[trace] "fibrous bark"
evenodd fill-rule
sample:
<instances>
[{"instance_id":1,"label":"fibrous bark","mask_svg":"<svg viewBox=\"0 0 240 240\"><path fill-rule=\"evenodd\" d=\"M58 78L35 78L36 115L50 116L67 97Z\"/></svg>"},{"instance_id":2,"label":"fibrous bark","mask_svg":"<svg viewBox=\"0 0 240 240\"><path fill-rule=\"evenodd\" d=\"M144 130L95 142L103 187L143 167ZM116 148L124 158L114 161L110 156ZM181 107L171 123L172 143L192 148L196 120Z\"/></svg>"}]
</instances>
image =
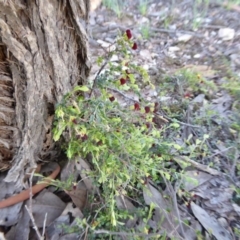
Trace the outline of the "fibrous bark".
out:
<instances>
[{"instance_id":1,"label":"fibrous bark","mask_svg":"<svg viewBox=\"0 0 240 240\"><path fill-rule=\"evenodd\" d=\"M12 181L22 180L26 170L35 166L37 161L42 160L50 161L56 158L58 151L52 139L52 127L55 107L57 103L61 101L62 97L76 85L83 84L88 76L90 69L90 63L88 55L88 45L86 27L89 9L89 0L50 0L46 1L42 0L7 0L0 0L0 164L1 169L11 161L12 165L10 170L5 180L9 182Z\"/></svg>"}]
</instances>

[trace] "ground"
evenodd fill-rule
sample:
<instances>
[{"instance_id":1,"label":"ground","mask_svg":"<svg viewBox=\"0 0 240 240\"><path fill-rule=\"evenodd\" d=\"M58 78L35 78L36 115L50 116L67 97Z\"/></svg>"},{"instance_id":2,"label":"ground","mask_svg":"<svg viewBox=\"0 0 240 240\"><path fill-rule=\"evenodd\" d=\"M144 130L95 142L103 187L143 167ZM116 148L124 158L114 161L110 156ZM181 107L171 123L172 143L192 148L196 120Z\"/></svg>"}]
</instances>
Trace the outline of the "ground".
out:
<instances>
[{"instance_id":1,"label":"ground","mask_svg":"<svg viewBox=\"0 0 240 240\"><path fill-rule=\"evenodd\" d=\"M212 166L224 174L213 178L207 174L189 171L187 175L195 178L199 181L198 188L192 187L188 188L196 198L196 202L225 228L235 232L235 237L239 238L240 224L239 206L236 200L239 196L240 178L239 172L240 148L239 127L240 99L240 31L240 8L236 2L206 1L151 1L124 1L103 1L104 5L91 14L90 22L91 50L93 59L104 55L104 50L99 45L105 49L114 42L116 36L130 28L139 46L138 51L134 53L138 62L147 69L155 85L162 94L157 96L148 96L153 101L160 99L162 106L161 112L163 116L180 120L181 131L171 137L179 143L189 138L196 138L207 135L206 148L202 148L193 158L202 164ZM179 98L189 98L188 107L183 111ZM207 220L198 218L199 213L194 213L202 225ZM230 238L214 235L218 239L234 239L233 234ZM96 73L98 67L94 63L92 73ZM164 109L165 104L171 108L170 112ZM189 146L185 145L186 149L185 153L190 153ZM200 129L191 126L191 124L200 125ZM201 77L207 81L203 83ZM192 146L196 150L197 146ZM198 170L200 166L195 166Z\"/></svg>"},{"instance_id":2,"label":"ground","mask_svg":"<svg viewBox=\"0 0 240 240\"><path fill-rule=\"evenodd\" d=\"M149 180L148 189L153 195L143 192L143 198L150 212L152 201L160 209L172 209L164 212L165 218L164 222L157 210L149 217L147 229L142 230L145 221L130 219L126 223L137 231L140 230L141 234L137 236L112 233L114 239L159 239L154 234L164 229L173 239L240 239L240 90L240 7L236 1L223 2L219 1L165 1L155 0L111 1L105 0L96 10L91 12L89 23L89 43L93 65L89 81L93 81L100 67L96 63L99 56L104 57L110 46L114 45L117 37L130 29L138 47L133 53L135 61L148 71L150 77L156 88L153 90L139 80L142 89L142 93L149 102L159 102L158 112L161 117L157 124L159 129L166 127L163 138L175 145L175 150L171 152L172 158L169 162L170 173L181 172L181 179L173 178L167 183L157 183ZM60 191L55 194L43 192L36 198L33 207L33 214L35 218L35 225L39 228L43 227L44 217L42 209L42 199L44 199L44 207L48 209L49 223L54 222L45 230L49 240L57 236L61 239L79 239L79 235L91 239L89 227L77 221L75 217L83 218L87 195L84 189L80 188L65 192ZM21 206L16 205L11 209L1 210L1 225L10 226L15 225L8 233L8 239L13 239L23 229L29 229L29 220L18 222L13 216L22 214L22 219L27 219L25 211L20 211ZM62 168L61 181L66 180L75 167L80 173L83 169L89 169L88 164L83 159ZM137 206L137 200L130 201L126 198L124 204L118 199L119 205L127 205L128 210ZM92 234L106 234L104 239L108 239L109 230L104 225L101 229L93 230ZM78 233L69 233L70 227L76 225L85 227L77 229ZM180 219L191 226L176 223L175 218ZM55 226L60 223L66 224L61 230ZM49 166L45 171L50 171L53 166ZM91 227L98 223L93 221ZM72 206L73 201L77 207ZM144 237L140 238L144 231Z\"/></svg>"}]
</instances>

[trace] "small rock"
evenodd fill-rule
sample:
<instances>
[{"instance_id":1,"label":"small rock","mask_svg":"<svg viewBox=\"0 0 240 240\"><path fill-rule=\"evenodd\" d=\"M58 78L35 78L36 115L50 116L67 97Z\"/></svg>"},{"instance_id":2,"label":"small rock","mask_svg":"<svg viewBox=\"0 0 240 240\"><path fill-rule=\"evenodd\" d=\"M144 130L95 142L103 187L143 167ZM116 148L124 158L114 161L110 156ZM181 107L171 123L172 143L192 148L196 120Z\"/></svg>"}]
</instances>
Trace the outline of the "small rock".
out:
<instances>
[{"instance_id":1,"label":"small rock","mask_svg":"<svg viewBox=\"0 0 240 240\"><path fill-rule=\"evenodd\" d=\"M205 17L204 22L209 24L210 22L211 24L212 20L211 18L206 18Z\"/></svg>"},{"instance_id":2,"label":"small rock","mask_svg":"<svg viewBox=\"0 0 240 240\"><path fill-rule=\"evenodd\" d=\"M115 39L107 37L108 38L105 38L106 43L107 42L114 43L115 41Z\"/></svg>"},{"instance_id":3,"label":"small rock","mask_svg":"<svg viewBox=\"0 0 240 240\"><path fill-rule=\"evenodd\" d=\"M141 19L139 19L139 23L142 24L146 24L147 22L147 24L151 21L146 17L141 17Z\"/></svg>"},{"instance_id":4,"label":"small rock","mask_svg":"<svg viewBox=\"0 0 240 240\"><path fill-rule=\"evenodd\" d=\"M177 26L175 25L170 25L169 28L171 30L176 30L177 28Z\"/></svg>"},{"instance_id":5,"label":"small rock","mask_svg":"<svg viewBox=\"0 0 240 240\"><path fill-rule=\"evenodd\" d=\"M223 29L219 29L218 33L218 37L222 39L224 41L232 40L234 38L235 34L235 30L230 28L221 28Z\"/></svg>"},{"instance_id":6,"label":"small rock","mask_svg":"<svg viewBox=\"0 0 240 240\"><path fill-rule=\"evenodd\" d=\"M111 62L115 62L119 60L119 57L118 56L114 54L111 58L110 61Z\"/></svg>"},{"instance_id":7,"label":"small rock","mask_svg":"<svg viewBox=\"0 0 240 240\"><path fill-rule=\"evenodd\" d=\"M169 47L168 51L169 49L169 52L173 52L180 51L180 48L176 46L171 46L173 47Z\"/></svg>"},{"instance_id":8,"label":"small rock","mask_svg":"<svg viewBox=\"0 0 240 240\"><path fill-rule=\"evenodd\" d=\"M152 58L151 59L151 54L149 50L147 49L142 50L140 52L140 56L145 58L146 59L151 60Z\"/></svg>"},{"instance_id":9,"label":"small rock","mask_svg":"<svg viewBox=\"0 0 240 240\"><path fill-rule=\"evenodd\" d=\"M213 53L216 51L216 48L210 45L209 44L208 50Z\"/></svg>"},{"instance_id":10,"label":"small rock","mask_svg":"<svg viewBox=\"0 0 240 240\"><path fill-rule=\"evenodd\" d=\"M181 42L188 42L192 37L192 35L186 34L182 35L181 34L178 38L178 41Z\"/></svg>"},{"instance_id":11,"label":"small rock","mask_svg":"<svg viewBox=\"0 0 240 240\"><path fill-rule=\"evenodd\" d=\"M217 33L215 31L211 31L210 35L212 36L216 36Z\"/></svg>"},{"instance_id":12,"label":"small rock","mask_svg":"<svg viewBox=\"0 0 240 240\"><path fill-rule=\"evenodd\" d=\"M148 70L149 69L149 65L148 64L144 64L143 67L143 69Z\"/></svg>"},{"instance_id":13,"label":"small rock","mask_svg":"<svg viewBox=\"0 0 240 240\"><path fill-rule=\"evenodd\" d=\"M191 55L189 55L185 54L185 56L184 54L182 58L185 60L190 60L191 59Z\"/></svg>"},{"instance_id":14,"label":"small rock","mask_svg":"<svg viewBox=\"0 0 240 240\"><path fill-rule=\"evenodd\" d=\"M112 45L112 43L106 42L100 39L98 39L97 42L104 48L109 48L109 51L113 51L117 48L116 47L115 45Z\"/></svg>"},{"instance_id":15,"label":"small rock","mask_svg":"<svg viewBox=\"0 0 240 240\"><path fill-rule=\"evenodd\" d=\"M201 58L201 54L196 54L192 57L195 59L197 59Z\"/></svg>"}]
</instances>

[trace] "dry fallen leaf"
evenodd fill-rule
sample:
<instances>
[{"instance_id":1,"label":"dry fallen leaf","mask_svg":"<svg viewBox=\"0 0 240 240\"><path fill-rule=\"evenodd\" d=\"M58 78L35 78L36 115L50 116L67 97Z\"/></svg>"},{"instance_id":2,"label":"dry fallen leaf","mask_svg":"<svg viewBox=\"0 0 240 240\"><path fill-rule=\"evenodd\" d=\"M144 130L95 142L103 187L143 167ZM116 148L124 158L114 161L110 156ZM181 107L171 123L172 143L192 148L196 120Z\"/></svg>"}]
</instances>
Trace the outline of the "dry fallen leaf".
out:
<instances>
[{"instance_id":1,"label":"dry fallen leaf","mask_svg":"<svg viewBox=\"0 0 240 240\"><path fill-rule=\"evenodd\" d=\"M62 215L55 219L53 223L48 226L47 225L46 232L46 239L49 240L59 240L60 236L64 233L64 229L60 228L59 226L64 225L66 226L70 226L70 217L67 213L67 215Z\"/></svg>"},{"instance_id":2,"label":"dry fallen leaf","mask_svg":"<svg viewBox=\"0 0 240 240\"><path fill-rule=\"evenodd\" d=\"M0 225L3 226L11 226L17 223L21 215L21 208L23 204L23 202L21 202L19 203L14 205L6 208L0 209Z\"/></svg>"},{"instance_id":3,"label":"dry fallen leaf","mask_svg":"<svg viewBox=\"0 0 240 240\"><path fill-rule=\"evenodd\" d=\"M155 220L159 224L161 221L161 225L166 231L168 234L169 232L172 237L179 237L178 231L179 225L177 219L177 215L174 210L172 204L164 198L160 192L155 188L149 184L143 190L143 194L145 202L148 205L153 204L160 210L155 212Z\"/></svg>"},{"instance_id":4,"label":"dry fallen leaf","mask_svg":"<svg viewBox=\"0 0 240 240\"><path fill-rule=\"evenodd\" d=\"M214 111L218 112L222 117L224 113L226 113L227 110L230 110L232 105L233 99L230 95L225 93L224 95L218 98L213 100L212 103L212 107L211 107ZM228 115L227 116L228 118Z\"/></svg>"},{"instance_id":5,"label":"dry fallen leaf","mask_svg":"<svg viewBox=\"0 0 240 240\"><path fill-rule=\"evenodd\" d=\"M87 172L91 171L90 164L89 166L88 162L79 157L75 160L75 165L77 170L78 170L81 177L87 189L90 193L94 191L95 191L95 187L91 179L87 176Z\"/></svg>"},{"instance_id":6,"label":"dry fallen leaf","mask_svg":"<svg viewBox=\"0 0 240 240\"><path fill-rule=\"evenodd\" d=\"M48 225L52 223L56 218L60 216L63 211L65 207L65 204L61 199L51 192L46 191L48 190L44 190L40 193L39 193L37 197L32 200L32 213L34 217L37 227L43 227L45 216L47 213L47 218L46 225ZM29 199L28 202L29 204Z\"/></svg>"},{"instance_id":7,"label":"dry fallen leaf","mask_svg":"<svg viewBox=\"0 0 240 240\"><path fill-rule=\"evenodd\" d=\"M72 216L76 218L82 218L84 217L83 214L79 208L75 207L72 206L74 205L70 202L69 202L66 207L62 213L62 216L68 215L70 212Z\"/></svg>"},{"instance_id":8,"label":"dry fallen leaf","mask_svg":"<svg viewBox=\"0 0 240 240\"><path fill-rule=\"evenodd\" d=\"M183 187L186 191L190 191L202 184L206 182L212 178L213 176L204 172L195 170L190 170L192 171L187 171L182 175L182 179Z\"/></svg>"},{"instance_id":9,"label":"dry fallen leaf","mask_svg":"<svg viewBox=\"0 0 240 240\"><path fill-rule=\"evenodd\" d=\"M13 239L21 240L25 240L29 238L30 228L29 229L30 222L30 218L29 214L26 209L27 208L23 208L22 212L21 210L20 218L21 220L17 222L17 224L11 227L11 229L7 232L6 237L9 240L15 240Z\"/></svg>"},{"instance_id":10,"label":"dry fallen leaf","mask_svg":"<svg viewBox=\"0 0 240 240\"><path fill-rule=\"evenodd\" d=\"M119 210L120 209L125 209L129 210L129 212L133 211L135 208L134 206L129 199L122 195L118 195L120 196L116 196L116 204ZM125 223L125 225L127 228L131 228L135 226L137 221L137 217L136 216L132 219L127 219Z\"/></svg>"},{"instance_id":11,"label":"dry fallen leaf","mask_svg":"<svg viewBox=\"0 0 240 240\"><path fill-rule=\"evenodd\" d=\"M84 210L82 209L86 206L87 200L87 190L84 188L80 188L82 189L78 189L67 191L67 190L65 191L71 198L74 204L81 210Z\"/></svg>"},{"instance_id":12,"label":"dry fallen leaf","mask_svg":"<svg viewBox=\"0 0 240 240\"><path fill-rule=\"evenodd\" d=\"M206 230L211 234L218 240L231 240L232 238L228 231L221 226L216 219L212 217L203 209L199 206L197 205L193 202L191 202L191 208L195 216Z\"/></svg>"},{"instance_id":13,"label":"dry fallen leaf","mask_svg":"<svg viewBox=\"0 0 240 240\"><path fill-rule=\"evenodd\" d=\"M60 177L61 181L67 181L65 180L69 179L70 174L71 175L74 175L74 179L73 177L74 180L77 179L77 178L79 174L74 168L75 168L75 162L71 160L61 169Z\"/></svg>"}]
</instances>

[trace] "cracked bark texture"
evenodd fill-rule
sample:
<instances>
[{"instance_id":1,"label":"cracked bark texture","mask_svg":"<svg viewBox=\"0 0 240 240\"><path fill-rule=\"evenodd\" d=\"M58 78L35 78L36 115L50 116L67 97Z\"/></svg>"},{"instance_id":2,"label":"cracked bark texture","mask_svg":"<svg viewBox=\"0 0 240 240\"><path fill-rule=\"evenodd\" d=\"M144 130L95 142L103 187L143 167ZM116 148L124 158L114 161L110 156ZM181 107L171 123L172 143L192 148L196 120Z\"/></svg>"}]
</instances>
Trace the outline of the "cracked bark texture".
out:
<instances>
[{"instance_id":1,"label":"cracked bark texture","mask_svg":"<svg viewBox=\"0 0 240 240\"><path fill-rule=\"evenodd\" d=\"M0 0L0 170L10 168L5 181L10 182L15 182L21 186L25 172L36 166L36 162L56 160L59 151L52 139L52 131L54 112L56 104L61 101L62 97L76 85L80 85L84 84L89 74L90 68L90 63L88 53L88 42L86 28L89 10L89 0L50 0L46 1L40 0Z\"/></svg>"}]
</instances>

